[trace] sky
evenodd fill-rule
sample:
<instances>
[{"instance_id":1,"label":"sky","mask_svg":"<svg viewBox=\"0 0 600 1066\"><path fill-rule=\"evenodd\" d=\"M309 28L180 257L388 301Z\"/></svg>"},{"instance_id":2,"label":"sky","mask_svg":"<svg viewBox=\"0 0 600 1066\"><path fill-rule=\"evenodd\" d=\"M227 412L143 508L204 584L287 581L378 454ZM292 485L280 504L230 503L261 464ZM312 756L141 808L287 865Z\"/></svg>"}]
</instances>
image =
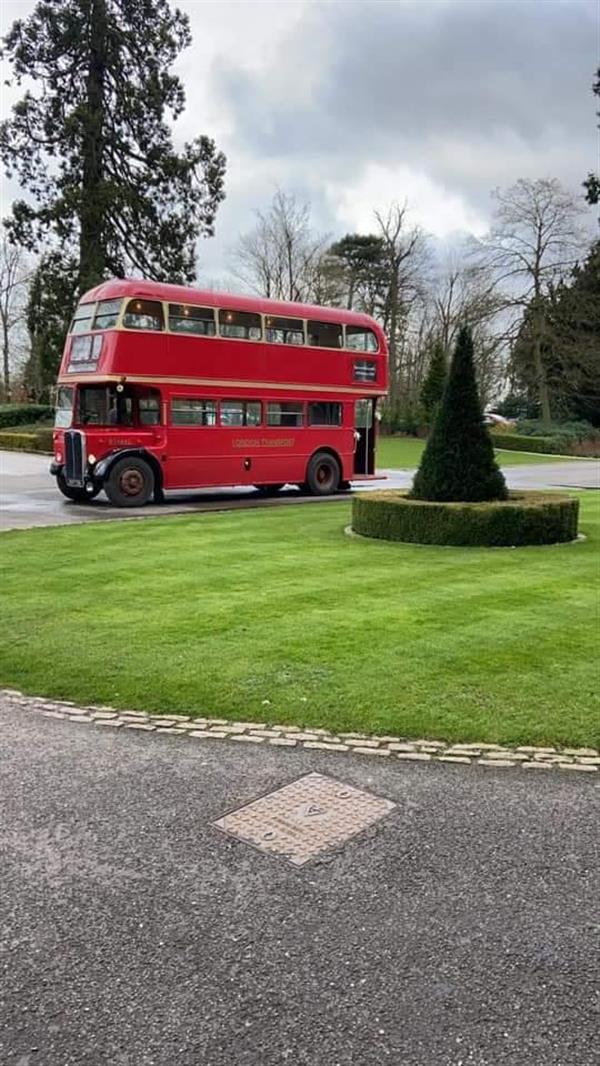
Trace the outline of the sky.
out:
<instances>
[{"instance_id":1,"label":"sky","mask_svg":"<svg viewBox=\"0 0 600 1066\"><path fill-rule=\"evenodd\" d=\"M493 204L489 193L520 178L556 177L578 195L585 175L599 165L592 79L600 60L600 9L596 0L285 0L180 0L178 6L189 15L194 44L180 56L176 67L185 87L188 106L173 128L176 144L205 132L227 154L226 198L217 215L215 238L199 243L199 277L206 282L234 287L230 272L237 235L252 228L256 209L265 210L278 187L310 203L314 228L335 238L354 231L373 231L373 211L407 200L411 220L442 241L451 243L463 233L482 235L489 226ZM26 17L36 5L30 0L5 0L1 8L4 31L15 17ZM4 182L1 213L6 214L17 188ZM4 88L1 108L5 115L16 96Z\"/></svg>"}]
</instances>

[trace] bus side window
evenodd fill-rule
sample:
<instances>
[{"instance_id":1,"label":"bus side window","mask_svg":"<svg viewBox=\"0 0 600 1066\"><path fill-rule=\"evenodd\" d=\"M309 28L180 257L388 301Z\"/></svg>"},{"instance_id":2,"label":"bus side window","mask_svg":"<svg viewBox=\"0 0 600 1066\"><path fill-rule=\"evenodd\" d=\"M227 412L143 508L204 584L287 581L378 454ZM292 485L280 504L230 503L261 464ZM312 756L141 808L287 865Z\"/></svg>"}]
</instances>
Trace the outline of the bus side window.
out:
<instances>
[{"instance_id":1,"label":"bus side window","mask_svg":"<svg viewBox=\"0 0 600 1066\"><path fill-rule=\"evenodd\" d=\"M301 427L303 424L303 403L284 402L280 403L277 402L267 403L267 425L271 426L292 427Z\"/></svg>"},{"instance_id":2,"label":"bus side window","mask_svg":"<svg viewBox=\"0 0 600 1066\"><path fill-rule=\"evenodd\" d=\"M267 317L265 320L266 332L266 340L270 343L276 344L299 345L304 345L304 326L302 320L276 317Z\"/></svg>"},{"instance_id":3,"label":"bus side window","mask_svg":"<svg viewBox=\"0 0 600 1066\"><path fill-rule=\"evenodd\" d=\"M378 341L374 332L367 328L360 326L352 326L348 325L345 327L346 339L346 347L354 351L374 353L378 352Z\"/></svg>"},{"instance_id":4,"label":"bus side window","mask_svg":"<svg viewBox=\"0 0 600 1066\"><path fill-rule=\"evenodd\" d=\"M133 299L128 303L123 320L124 327L129 329L161 331L164 329L163 310L162 306L159 302L137 299Z\"/></svg>"},{"instance_id":5,"label":"bus side window","mask_svg":"<svg viewBox=\"0 0 600 1066\"><path fill-rule=\"evenodd\" d=\"M157 393L139 397L138 401L139 419L140 424L145 425L160 425L160 396L158 392Z\"/></svg>"},{"instance_id":6,"label":"bus side window","mask_svg":"<svg viewBox=\"0 0 600 1066\"><path fill-rule=\"evenodd\" d=\"M216 401L190 398L173 398L171 402L171 419L173 425L182 426L215 426L217 421L217 406Z\"/></svg>"},{"instance_id":7,"label":"bus side window","mask_svg":"<svg viewBox=\"0 0 600 1066\"><path fill-rule=\"evenodd\" d=\"M342 403L318 402L308 404L308 421L309 425L330 426L340 426L342 423Z\"/></svg>"},{"instance_id":8,"label":"bus side window","mask_svg":"<svg viewBox=\"0 0 600 1066\"><path fill-rule=\"evenodd\" d=\"M308 321L307 325L308 333L308 345L314 346L338 349L342 348L342 326L335 323L314 321Z\"/></svg>"},{"instance_id":9,"label":"bus side window","mask_svg":"<svg viewBox=\"0 0 600 1066\"><path fill-rule=\"evenodd\" d=\"M215 316L214 309L189 305L169 304L169 327L172 332L197 335L216 336Z\"/></svg>"},{"instance_id":10,"label":"bus side window","mask_svg":"<svg viewBox=\"0 0 600 1066\"><path fill-rule=\"evenodd\" d=\"M262 337L262 326L260 314L225 310L219 310L219 332L221 337L259 341Z\"/></svg>"},{"instance_id":11,"label":"bus side window","mask_svg":"<svg viewBox=\"0 0 600 1066\"><path fill-rule=\"evenodd\" d=\"M245 401L221 400L220 407L220 421L222 426L256 426L260 425L261 419L261 405L259 401Z\"/></svg>"}]
</instances>

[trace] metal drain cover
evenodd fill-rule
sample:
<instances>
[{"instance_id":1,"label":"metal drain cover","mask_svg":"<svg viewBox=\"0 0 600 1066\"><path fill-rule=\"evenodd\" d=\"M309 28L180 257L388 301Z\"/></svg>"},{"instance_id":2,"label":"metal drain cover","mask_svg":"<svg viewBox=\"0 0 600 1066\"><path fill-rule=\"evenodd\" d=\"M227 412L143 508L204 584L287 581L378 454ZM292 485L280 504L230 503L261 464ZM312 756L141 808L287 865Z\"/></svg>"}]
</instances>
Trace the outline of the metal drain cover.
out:
<instances>
[{"instance_id":1,"label":"metal drain cover","mask_svg":"<svg viewBox=\"0 0 600 1066\"><path fill-rule=\"evenodd\" d=\"M285 858L299 867L324 851L341 843L360 832L394 809L395 803L317 773L311 773L290 784L267 795L227 815L213 823L219 829L266 852Z\"/></svg>"}]
</instances>

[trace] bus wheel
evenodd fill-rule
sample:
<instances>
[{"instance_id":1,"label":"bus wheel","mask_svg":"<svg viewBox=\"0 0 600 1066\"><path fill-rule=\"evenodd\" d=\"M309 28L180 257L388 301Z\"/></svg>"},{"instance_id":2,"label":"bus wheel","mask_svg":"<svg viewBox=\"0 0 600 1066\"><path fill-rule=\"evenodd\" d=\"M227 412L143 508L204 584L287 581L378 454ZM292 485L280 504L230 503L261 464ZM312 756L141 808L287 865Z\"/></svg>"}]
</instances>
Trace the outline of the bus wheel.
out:
<instances>
[{"instance_id":1,"label":"bus wheel","mask_svg":"<svg viewBox=\"0 0 600 1066\"><path fill-rule=\"evenodd\" d=\"M317 452L310 460L307 470L307 487L312 495L329 495L337 492L340 484L340 469L338 461L331 455L325 452Z\"/></svg>"},{"instance_id":2,"label":"bus wheel","mask_svg":"<svg viewBox=\"0 0 600 1066\"><path fill-rule=\"evenodd\" d=\"M150 465L141 458L125 457L114 464L103 487L111 504L121 507L140 507L147 503L154 492L154 475Z\"/></svg>"},{"instance_id":3,"label":"bus wheel","mask_svg":"<svg viewBox=\"0 0 600 1066\"><path fill-rule=\"evenodd\" d=\"M97 495L100 490L99 486L91 491L81 488L68 486L63 475L58 474L56 479L59 490L66 498L78 503L84 503L91 500Z\"/></svg>"},{"instance_id":4,"label":"bus wheel","mask_svg":"<svg viewBox=\"0 0 600 1066\"><path fill-rule=\"evenodd\" d=\"M281 484L271 484L255 485L255 487L262 495L269 496L275 496L283 487L283 483Z\"/></svg>"}]
</instances>

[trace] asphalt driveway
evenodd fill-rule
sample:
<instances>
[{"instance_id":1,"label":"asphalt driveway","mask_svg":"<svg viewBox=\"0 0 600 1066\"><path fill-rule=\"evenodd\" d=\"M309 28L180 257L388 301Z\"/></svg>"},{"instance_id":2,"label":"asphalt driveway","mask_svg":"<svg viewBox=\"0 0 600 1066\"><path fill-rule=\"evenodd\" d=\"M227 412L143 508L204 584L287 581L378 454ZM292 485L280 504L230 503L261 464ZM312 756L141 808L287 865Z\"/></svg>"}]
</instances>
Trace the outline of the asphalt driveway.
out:
<instances>
[{"instance_id":1,"label":"asphalt driveway","mask_svg":"<svg viewBox=\"0 0 600 1066\"><path fill-rule=\"evenodd\" d=\"M1 883L0 934L3 973L0 1027L0 1060L8 1066L357 1066L590 1066L598 1061L599 789L593 775L394 763L324 753L180 739L55 721L6 704L0 706ZM395 802L396 808L375 826L301 869L230 838L211 825L224 814L315 769Z\"/></svg>"},{"instance_id":2,"label":"asphalt driveway","mask_svg":"<svg viewBox=\"0 0 600 1066\"><path fill-rule=\"evenodd\" d=\"M168 492L165 504L147 506L139 510L111 507L103 492L87 505L75 504L61 496L48 472L50 458L46 456L0 451L0 530L114 519L121 519L225 509L283 506L300 503L311 505L327 504L340 497L315 498L301 495L296 488L289 487L274 498L263 498L253 489L207 489L190 492ZM512 467L505 470L509 486L513 488L544 488L549 487L600 488L600 463L587 460ZM386 480L354 483L357 489L392 488L408 488L412 482L414 470L389 470L380 472Z\"/></svg>"}]
</instances>

